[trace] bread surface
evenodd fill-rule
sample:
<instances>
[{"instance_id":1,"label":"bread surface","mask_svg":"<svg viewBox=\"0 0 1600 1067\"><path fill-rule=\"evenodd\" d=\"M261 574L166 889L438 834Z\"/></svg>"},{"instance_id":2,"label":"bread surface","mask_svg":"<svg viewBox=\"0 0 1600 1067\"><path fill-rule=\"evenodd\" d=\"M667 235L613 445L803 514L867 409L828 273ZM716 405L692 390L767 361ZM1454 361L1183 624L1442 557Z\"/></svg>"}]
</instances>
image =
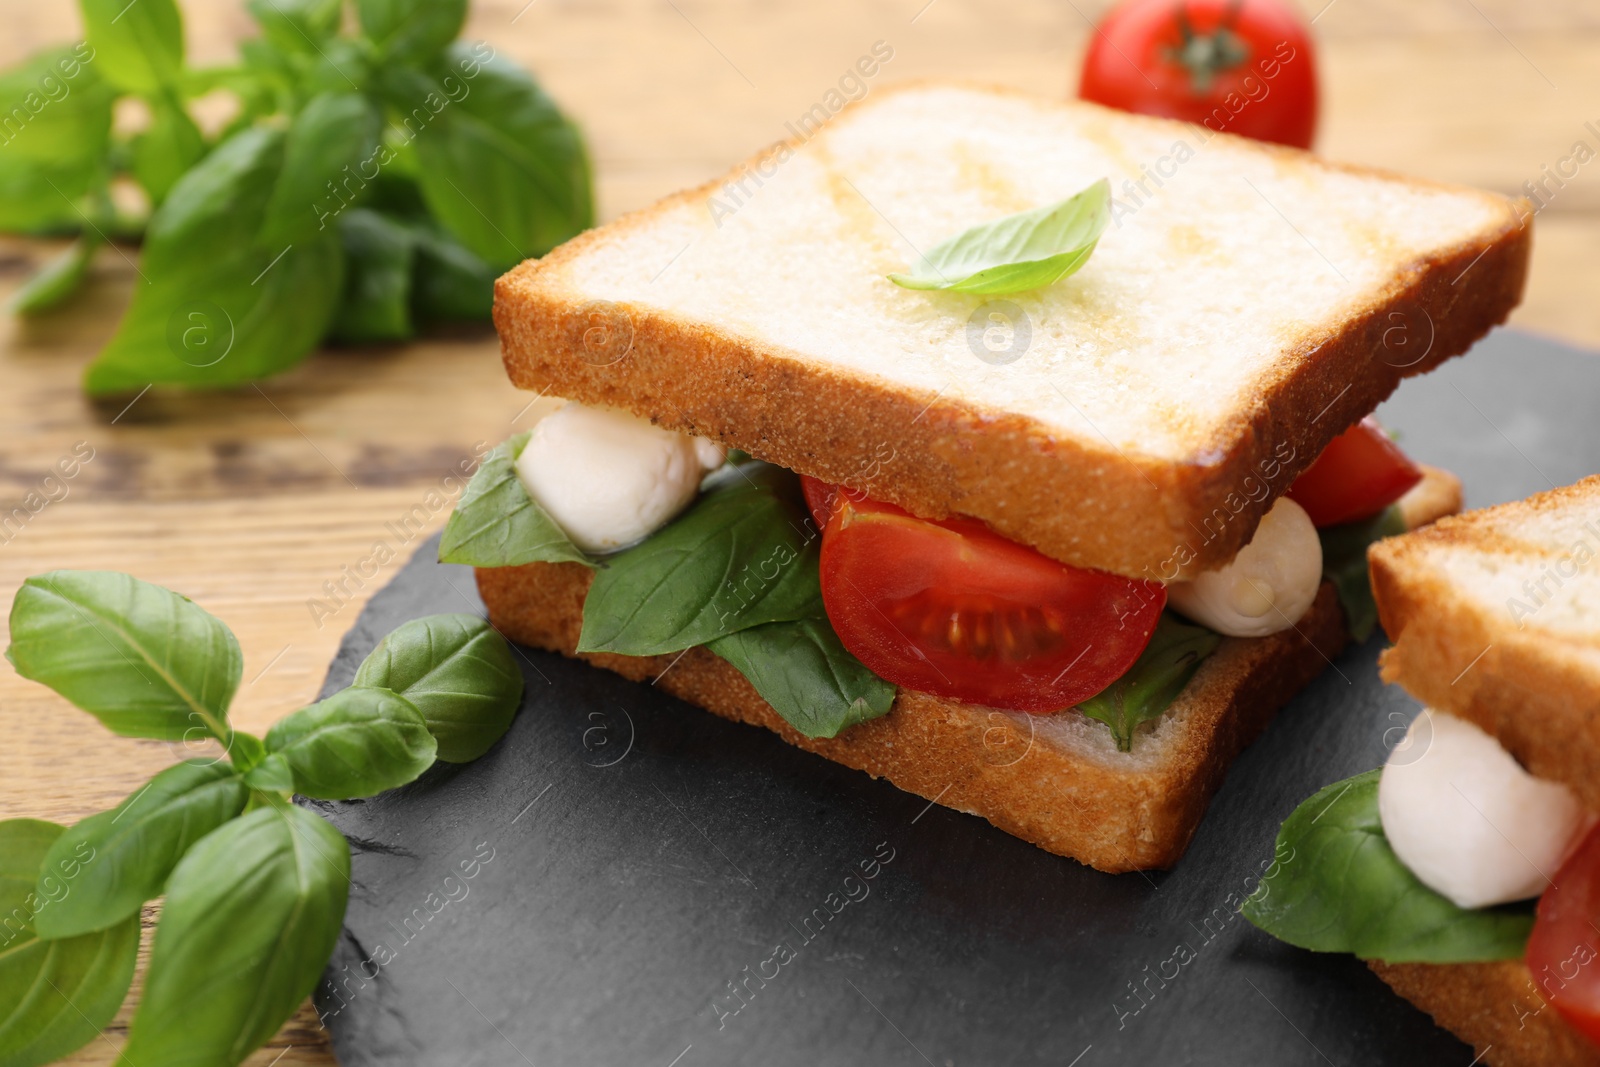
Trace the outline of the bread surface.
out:
<instances>
[{"instance_id":1,"label":"bread surface","mask_svg":"<svg viewBox=\"0 0 1600 1067\"><path fill-rule=\"evenodd\" d=\"M733 666L702 647L656 658L576 652L584 600L594 572L578 564L535 564L477 570L477 584L494 626L513 641L585 659L731 719L766 727L799 747L871 774L942 805L981 816L1003 830L1046 849L1108 872L1170 867L1181 857L1232 760L1297 692L1325 669L1349 641L1334 587L1325 581L1311 610L1291 629L1262 639L1225 638L1162 717L1138 728L1130 753L1118 752L1106 726L1072 711L1040 716L1005 712L901 688L888 715L845 730L838 738L807 738L788 725ZM1427 478L1402 501L1409 521L1429 522L1459 503L1458 483L1448 473L1429 468Z\"/></svg>"},{"instance_id":2,"label":"bread surface","mask_svg":"<svg viewBox=\"0 0 1600 1067\"><path fill-rule=\"evenodd\" d=\"M964 512L1060 560L1167 581L1227 562L1250 539L1261 514L1328 441L1387 397L1399 381L1459 353L1507 315L1522 293L1530 238L1526 204L1494 194L1407 179L1169 121L981 87L917 85L878 91L810 136L769 149L719 179L592 231L499 279L494 312L509 375L519 387L623 408L677 430L707 436L802 473L851 485L930 517ZM1093 256L1079 274L1046 289L1002 298L903 290L885 279L938 242L976 223L1065 198L1108 176L1120 206ZM1173 171L1157 188L1145 168Z\"/></svg>"},{"instance_id":3,"label":"bread surface","mask_svg":"<svg viewBox=\"0 0 1600 1067\"><path fill-rule=\"evenodd\" d=\"M1522 501L1467 513L1374 546L1368 555L1382 624L1394 644L1382 658L1383 675L1426 704L1473 721L1494 736L1535 775L1570 785L1591 810L1600 810L1600 475L1572 486L1542 493Z\"/></svg>"},{"instance_id":4,"label":"bread surface","mask_svg":"<svg viewBox=\"0 0 1600 1067\"><path fill-rule=\"evenodd\" d=\"M1390 964L1369 960L1369 967L1398 993L1431 1016L1435 1022L1473 1046L1480 1062L1495 1067L1600 1067L1600 1049L1577 1033L1544 1000L1524 962L1512 960L1458 964Z\"/></svg>"}]
</instances>

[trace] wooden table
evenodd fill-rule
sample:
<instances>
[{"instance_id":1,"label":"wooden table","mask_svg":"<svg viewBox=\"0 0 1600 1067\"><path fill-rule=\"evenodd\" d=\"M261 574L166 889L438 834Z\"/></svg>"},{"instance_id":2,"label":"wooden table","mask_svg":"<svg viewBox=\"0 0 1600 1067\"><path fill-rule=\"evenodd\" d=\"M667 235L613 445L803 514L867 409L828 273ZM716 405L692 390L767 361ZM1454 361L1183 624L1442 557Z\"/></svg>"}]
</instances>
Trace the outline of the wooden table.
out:
<instances>
[{"instance_id":1,"label":"wooden table","mask_svg":"<svg viewBox=\"0 0 1600 1067\"><path fill-rule=\"evenodd\" d=\"M365 601L400 565L390 564L332 617L318 620L307 605L382 538L401 548L385 524L415 507L477 441L497 442L514 430L527 400L505 383L492 334L482 330L402 347L329 351L262 387L203 397L149 393L130 406L87 402L76 387L83 366L109 335L132 287L134 250L102 249L87 294L60 312L32 322L0 321L0 510L9 510L79 441L95 451L67 491L0 547L0 595L6 605L25 576L58 567L122 569L189 594L236 629L246 657L235 721L257 731L314 696L338 641ZM1069 92L1089 24L1107 5L1101 0L816 0L779 4L754 0L480 0L467 32L531 67L586 128L597 163L600 205L607 218L714 175L758 146L774 141L880 39L895 50L875 82L947 76L1011 84L1049 97ZM1513 192L1582 140L1600 150L1600 99L1600 11L1588 0L1312 0L1325 95L1321 148L1329 156ZM110 806L180 754L169 744L117 739L52 694L0 666L0 817L33 816L69 822ZM1588 163L1539 216L1531 284L1515 324L1600 348L1600 311L1593 258L1600 245L1600 162ZM0 63L80 34L74 5L0 0ZM186 0L190 54L199 61L222 61L252 28L238 0ZM333 1063L309 1006L249 1063L288 1066ZM0 239L0 298L51 250L46 244ZM109 1032L69 1062L112 1064L130 1014L126 1007Z\"/></svg>"}]
</instances>

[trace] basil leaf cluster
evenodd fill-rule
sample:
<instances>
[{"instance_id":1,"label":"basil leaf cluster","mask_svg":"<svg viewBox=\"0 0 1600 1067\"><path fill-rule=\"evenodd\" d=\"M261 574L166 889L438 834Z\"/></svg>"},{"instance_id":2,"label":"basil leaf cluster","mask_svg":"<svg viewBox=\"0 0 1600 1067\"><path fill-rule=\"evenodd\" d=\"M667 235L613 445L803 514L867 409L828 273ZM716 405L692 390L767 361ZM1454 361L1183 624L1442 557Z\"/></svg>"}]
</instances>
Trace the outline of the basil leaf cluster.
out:
<instances>
[{"instance_id":1,"label":"basil leaf cluster","mask_svg":"<svg viewBox=\"0 0 1600 1067\"><path fill-rule=\"evenodd\" d=\"M578 652L604 651L639 656L673 653L764 623L824 617L819 578L820 539L809 519L795 474L772 464L753 462L721 469L685 513L640 543L610 556L595 576L585 600Z\"/></svg>"},{"instance_id":2,"label":"basil leaf cluster","mask_svg":"<svg viewBox=\"0 0 1600 1067\"><path fill-rule=\"evenodd\" d=\"M1317 951L1342 952L1393 963L1452 963L1522 958L1534 921L1533 903L1465 910L1422 883L1397 857L1384 834L1378 809L1379 770L1329 785L1299 806L1284 823L1277 838L1277 862L1244 905L1241 913L1258 928L1290 944Z\"/></svg>"},{"instance_id":3,"label":"basil leaf cluster","mask_svg":"<svg viewBox=\"0 0 1600 1067\"><path fill-rule=\"evenodd\" d=\"M903 288L919 290L946 290L983 295L1008 295L1046 287L1076 272L1087 262L1110 220L1112 199L1108 179L1101 179L1082 191L1060 202L977 225L936 245L918 260L910 273L889 274L888 279Z\"/></svg>"},{"instance_id":4,"label":"basil leaf cluster","mask_svg":"<svg viewBox=\"0 0 1600 1067\"><path fill-rule=\"evenodd\" d=\"M1078 706L1080 712L1107 725L1120 752L1131 751L1134 734L1142 723L1158 719L1184 689L1201 664L1220 644L1221 636L1206 628L1182 622L1169 612L1163 612L1145 650L1126 673L1101 692Z\"/></svg>"},{"instance_id":5,"label":"basil leaf cluster","mask_svg":"<svg viewBox=\"0 0 1600 1067\"><path fill-rule=\"evenodd\" d=\"M479 756L504 734L521 701L523 682L506 641L476 616L442 615L416 620L389 634L360 668L353 686L285 717L261 739L232 728L228 713L243 671L239 643L226 625L187 598L119 572L59 571L28 578L12 603L8 657L21 675L49 686L122 736L193 742L210 738L225 755L186 761L161 772L116 807L66 828L25 818L0 822L0 1066L27 1067L57 1059L92 1039L115 1014L131 984L143 904L165 894L144 990L124 1055L130 1062L237 1064L273 1035L310 991L330 958L344 914L350 883L350 850L341 834L316 814L288 802L292 793L325 800L369 797L414 781L439 758L461 761Z\"/></svg>"},{"instance_id":6,"label":"basil leaf cluster","mask_svg":"<svg viewBox=\"0 0 1600 1067\"><path fill-rule=\"evenodd\" d=\"M646 656L673 654L702 645L737 668L780 716L806 737L833 737L847 727L889 713L896 688L874 674L842 646L823 609L819 570L820 541L793 472L737 454L702 483L702 494L683 514L633 547L599 558L582 553L522 486L514 465L529 436L526 432L501 444L484 460L448 521L440 543L440 561L486 567L575 562L596 570L585 600L577 651Z\"/></svg>"},{"instance_id":7,"label":"basil leaf cluster","mask_svg":"<svg viewBox=\"0 0 1600 1067\"><path fill-rule=\"evenodd\" d=\"M889 713L897 689L871 672L843 647L824 612L819 575L820 540L804 503L797 476L782 468L759 461L727 464L708 477L698 500L681 516L639 544L604 559L585 598L578 650L645 656L676 653L701 644L739 670L762 698L790 725L807 737L834 737L845 728Z\"/></svg>"},{"instance_id":8,"label":"basil leaf cluster","mask_svg":"<svg viewBox=\"0 0 1600 1067\"><path fill-rule=\"evenodd\" d=\"M486 46L457 42L467 14L466 0L356 0L357 33L345 34L342 0L245 0L261 35L242 42L237 65L193 69L185 64L182 15L174 0L79 0L87 37L76 46L43 51L0 75L0 99L26 120L6 133L0 164L0 230L79 233L79 237L12 296L11 310L30 315L59 305L75 293L97 248L106 238L144 238L139 287L119 329L84 375L84 388L93 395L135 391L153 383L203 389L248 383L287 370L325 340L360 343L406 339L431 322L488 319L496 274L573 236L593 224L592 178L583 136L531 77ZM221 90L239 101L238 115L213 137L201 131L190 112L196 98ZM119 98L137 98L150 116L145 129L128 137L114 130L111 113ZM111 187L125 177L141 186L152 208L147 217L129 215L112 201Z\"/></svg>"}]
</instances>

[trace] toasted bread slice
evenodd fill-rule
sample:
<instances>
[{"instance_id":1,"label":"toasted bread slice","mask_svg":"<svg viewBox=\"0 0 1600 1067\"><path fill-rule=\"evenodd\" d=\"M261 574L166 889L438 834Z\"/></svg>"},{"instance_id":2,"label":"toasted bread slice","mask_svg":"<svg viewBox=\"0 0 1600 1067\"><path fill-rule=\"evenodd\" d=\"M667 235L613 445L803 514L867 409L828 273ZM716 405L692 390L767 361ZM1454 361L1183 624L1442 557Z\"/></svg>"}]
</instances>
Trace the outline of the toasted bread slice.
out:
<instances>
[{"instance_id":1,"label":"toasted bread slice","mask_svg":"<svg viewBox=\"0 0 1600 1067\"><path fill-rule=\"evenodd\" d=\"M1531 212L1524 201L1324 161L1303 152L1077 102L1044 101L997 89L915 84L876 92L808 138L771 147L719 179L592 231L500 278L494 311L508 373L519 387L623 408L674 429L715 439L796 471L858 488L931 518L964 512L1057 559L1127 575L1172 581L1227 562L1250 538L1262 513L1335 435L1372 410L1402 380L1465 350L1518 303L1527 267ZM884 276L911 267L921 251L977 223L1063 199L1108 176L1118 201L1113 222L1082 271L1046 289L1002 298L900 289Z\"/></svg>"},{"instance_id":2,"label":"toasted bread slice","mask_svg":"<svg viewBox=\"0 0 1600 1067\"><path fill-rule=\"evenodd\" d=\"M787 724L733 666L702 647L677 656L633 657L607 653L576 653L583 603L594 572L578 564L537 564L477 570L477 582L492 623L511 640L581 658L639 681L647 679L674 695L730 719L767 727L797 746L858 769L951 808L980 815L1002 829L1046 849L1109 872L1169 867L1180 858L1228 767L1285 703L1327 666L1349 640L1334 588L1325 582L1313 607L1295 628L1263 639L1225 639L1162 718L1141 727L1130 752L1119 752L1105 727L1072 710L1045 716L1008 713L901 688L889 715L848 729L835 739L805 737ZM1433 469L1402 505L1409 522L1430 521L1459 503L1459 482Z\"/></svg>"},{"instance_id":3,"label":"toasted bread slice","mask_svg":"<svg viewBox=\"0 0 1600 1067\"><path fill-rule=\"evenodd\" d=\"M1479 1061L1492 1067L1600 1067L1600 1049L1570 1028L1543 999L1531 973L1520 960L1445 965L1416 963L1396 964L1369 961L1369 967L1395 991L1433 1017L1435 1022L1473 1046Z\"/></svg>"},{"instance_id":4,"label":"toasted bread slice","mask_svg":"<svg viewBox=\"0 0 1600 1067\"><path fill-rule=\"evenodd\" d=\"M1472 512L1373 546L1369 558L1380 618L1393 644L1382 658L1383 675L1426 704L1474 722L1495 737L1535 775L1568 784L1591 810L1600 811L1600 475L1570 486L1536 495L1522 501Z\"/></svg>"}]
</instances>

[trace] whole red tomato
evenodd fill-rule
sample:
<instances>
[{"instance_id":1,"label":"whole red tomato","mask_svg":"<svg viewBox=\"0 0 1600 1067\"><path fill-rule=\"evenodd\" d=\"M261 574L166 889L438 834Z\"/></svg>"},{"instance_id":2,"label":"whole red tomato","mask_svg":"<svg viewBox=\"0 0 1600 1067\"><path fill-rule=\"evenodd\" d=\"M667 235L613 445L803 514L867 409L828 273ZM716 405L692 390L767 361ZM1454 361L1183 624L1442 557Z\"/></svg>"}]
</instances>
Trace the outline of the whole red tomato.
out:
<instances>
[{"instance_id":1,"label":"whole red tomato","mask_svg":"<svg viewBox=\"0 0 1600 1067\"><path fill-rule=\"evenodd\" d=\"M1211 129L1302 148L1311 147L1316 127L1318 99L1314 57L1308 30L1293 10L1280 0L1130 0L1110 10L1094 32L1085 58L1079 90L1081 98L1124 110L1191 121Z\"/></svg>"}]
</instances>

